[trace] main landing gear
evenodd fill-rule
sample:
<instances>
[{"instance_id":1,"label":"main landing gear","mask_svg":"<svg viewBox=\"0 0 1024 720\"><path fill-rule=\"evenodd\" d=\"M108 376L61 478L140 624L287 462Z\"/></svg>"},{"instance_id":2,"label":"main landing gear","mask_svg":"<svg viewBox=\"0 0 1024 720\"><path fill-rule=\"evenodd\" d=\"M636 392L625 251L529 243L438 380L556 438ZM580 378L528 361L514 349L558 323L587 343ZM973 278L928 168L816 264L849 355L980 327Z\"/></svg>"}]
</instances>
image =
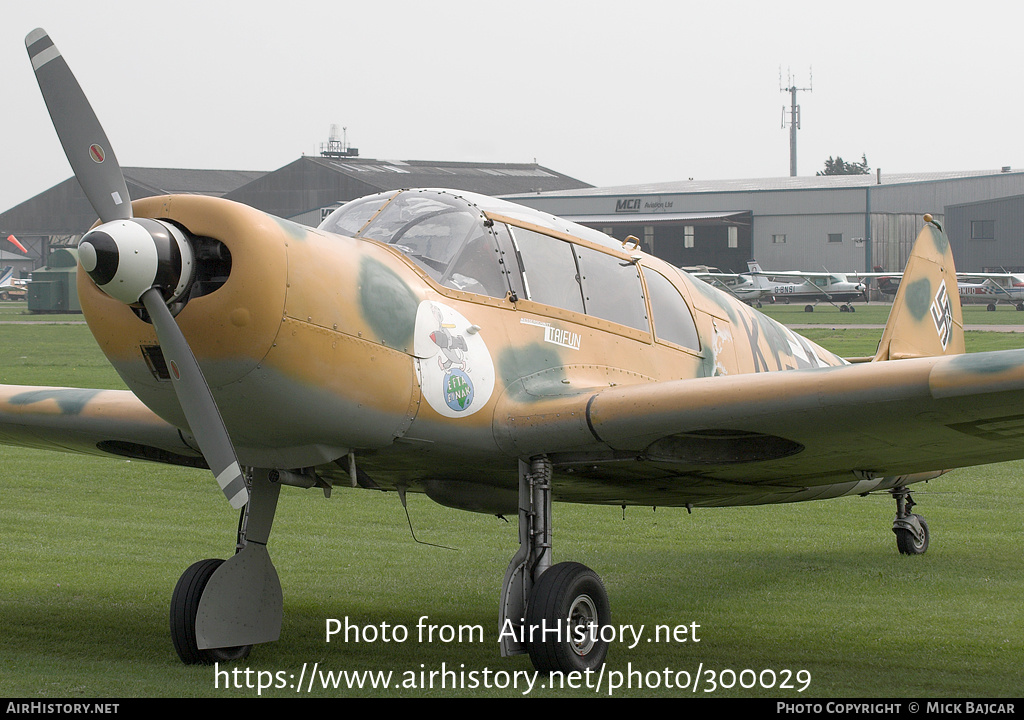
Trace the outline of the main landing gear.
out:
<instances>
[{"instance_id":1,"label":"main landing gear","mask_svg":"<svg viewBox=\"0 0 1024 720\"><path fill-rule=\"evenodd\" d=\"M915 504L908 489L904 487L897 487L890 491L896 502L896 515L892 529L896 536L898 550L903 555L919 555L926 552L929 544L929 529L924 517L910 512Z\"/></svg>"},{"instance_id":2,"label":"main landing gear","mask_svg":"<svg viewBox=\"0 0 1024 720\"><path fill-rule=\"evenodd\" d=\"M602 637L601 629L610 624L610 604L603 584L596 572L576 562L551 563L551 462L541 455L519 465L519 527L520 547L507 569L503 583L500 613L500 640L502 656L529 653L535 668L541 671L583 671L597 669L605 661L609 642Z\"/></svg>"},{"instance_id":3,"label":"main landing gear","mask_svg":"<svg viewBox=\"0 0 1024 720\"><path fill-rule=\"evenodd\" d=\"M172 595L170 622L172 642L181 660L187 664L203 664L244 659L254 644L278 640L283 614L283 598L279 579L266 548L278 500L280 485L270 482L268 470L253 470L249 484L250 501L241 511L236 554L226 561L216 559L202 560L189 567L179 580Z\"/></svg>"}]
</instances>

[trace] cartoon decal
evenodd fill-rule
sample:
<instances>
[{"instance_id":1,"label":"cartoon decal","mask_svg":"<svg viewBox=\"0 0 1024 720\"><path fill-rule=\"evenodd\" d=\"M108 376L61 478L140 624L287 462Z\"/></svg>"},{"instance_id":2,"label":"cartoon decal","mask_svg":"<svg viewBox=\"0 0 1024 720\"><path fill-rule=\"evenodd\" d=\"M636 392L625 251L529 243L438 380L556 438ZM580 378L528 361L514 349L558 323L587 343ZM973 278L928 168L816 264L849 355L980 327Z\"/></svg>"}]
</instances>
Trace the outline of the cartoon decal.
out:
<instances>
[{"instance_id":1,"label":"cartoon decal","mask_svg":"<svg viewBox=\"0 0 1024 720\"><path fill-rule=\"evenodd\" d=\"M443 416L452 418L472 415L487 403L493 393L495 374L492 360L478 327L473 325L456 310L436 302L424 301L419 305L415 325L414 353L417 358L422 393L430 407Z\"/></svg>"}]
</instances>

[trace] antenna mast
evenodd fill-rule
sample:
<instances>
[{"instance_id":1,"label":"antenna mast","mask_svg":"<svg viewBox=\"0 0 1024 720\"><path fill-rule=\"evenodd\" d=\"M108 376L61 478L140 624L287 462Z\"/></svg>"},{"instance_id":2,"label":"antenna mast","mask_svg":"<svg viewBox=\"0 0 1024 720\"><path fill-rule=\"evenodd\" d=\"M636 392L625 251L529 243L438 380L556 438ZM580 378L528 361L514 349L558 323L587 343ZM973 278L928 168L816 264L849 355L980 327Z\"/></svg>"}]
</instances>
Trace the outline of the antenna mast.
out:
<instances>
[{"instance_id":1,"label":"antenna mast","mask_svg":"<svg viewBox=\"0 0 1024 720\"><path fill-rule=\"evenodd\" d=\"M329 139L327 145L321 144L321 157L343 158L341 157L357 157L359 153L358 149L350 147L347 141L347 127L342 128L344 135L340 138L338 137L338 124L331 124Z\"/></svg>"},{"instance_id":2,"label":"antenna mast","mask_svg":"<svg viewBox=\"0 0 1024 720\"><path fill-rule=\"evenodd\" d=\"M810 86L805 88L798 88L791 75L787 70L787 80L789 87L782 88L781 73L780 66L780 91L790 93L791 99L788 122L790 130L790 177L797 177L797 131L800 127L800 107L797 103L797 91L813 91L813 77L811 73ZM783 106L782 128L787 127L787 109Z\"/></svg>"}]
</instances>

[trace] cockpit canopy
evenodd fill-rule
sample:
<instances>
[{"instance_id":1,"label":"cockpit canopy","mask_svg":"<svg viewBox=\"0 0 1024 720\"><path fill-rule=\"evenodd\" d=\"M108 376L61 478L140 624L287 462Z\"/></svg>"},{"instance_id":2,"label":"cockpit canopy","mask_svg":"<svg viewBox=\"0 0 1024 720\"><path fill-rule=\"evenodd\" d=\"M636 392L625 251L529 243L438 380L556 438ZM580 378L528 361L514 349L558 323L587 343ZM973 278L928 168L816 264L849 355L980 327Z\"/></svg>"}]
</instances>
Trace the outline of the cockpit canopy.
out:
<instances>
[{"instance_id":1,"label":"cockpit canopy","mask_svg":"<svg viewBox=\"0 0 1024 720\"><path fill-rule=\"evenodd\" d=\"M652 332L640 263L625 252L621 243L600 232L536 210L486 196L442 190L422 189L385 192L351 201L329 215L318 228L328 232L386 243L404 254L436 282L451 289L501 299L526 300L602 319L646 333ZM681 331L669 341L690 348L700 347L693 321L684 301L665 277L650 269L645 274L648 289L656 296L668 294L666 313L681 317ZM669 321L659 321L667 329Z\"/></svg>"},{"instance_id":2,"label":"cockpit canopy","mask_svg":"<svg viewBox=\"0 0 1024 720\"><path fill-rule=\"evenodd\" d=\"M399 191L370 196L352 201L330 215L319 228L335 233L379 241L395 247L415 262L432 278L443 285L460 290L497 297L505 297L511 289L499 266L498 250L489 223L479 208L460 196L440 191Z\"/></svg>"}]
</instances>

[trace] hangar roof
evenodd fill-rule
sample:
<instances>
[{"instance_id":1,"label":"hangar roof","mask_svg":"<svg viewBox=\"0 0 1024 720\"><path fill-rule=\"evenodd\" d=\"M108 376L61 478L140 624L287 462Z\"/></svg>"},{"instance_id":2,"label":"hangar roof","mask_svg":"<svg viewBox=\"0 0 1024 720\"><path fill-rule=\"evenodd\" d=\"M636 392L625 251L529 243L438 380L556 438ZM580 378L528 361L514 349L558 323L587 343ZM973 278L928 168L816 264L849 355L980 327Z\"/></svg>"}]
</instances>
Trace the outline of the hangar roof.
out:
<instances>
[{"instance_id":1,"label":"hangar roof","mask_svg":"<svg viewBox=\"0 0 1024 720\"><path fill-rule=\"evenodd\" d=\"M889 173L881 172L859 175L806 176L719 180L685 180L655 183L646 183L543 193L549 196L579 197L605 195L682 194L835 189L843 189L925 183L1023 173L1021 170L981 170L917 173Z\"/></svg>"},{"instance_id":2,"label":"hangar roof","mask_svg":"<svg viewBox=\"0 0 1024 720\"><path fill-rule=\"evenodd\" d=\"M292 218L303 213L333 206L360 197L382 191L424 187L453 189L493 196L512 193L529 193L573 190L593 187L588 184L534 163L513 164L505 163L382 160L356 157L331 158L306 156L229 193L226 197L281 217Z\"/></svg>"}]
</instances>

